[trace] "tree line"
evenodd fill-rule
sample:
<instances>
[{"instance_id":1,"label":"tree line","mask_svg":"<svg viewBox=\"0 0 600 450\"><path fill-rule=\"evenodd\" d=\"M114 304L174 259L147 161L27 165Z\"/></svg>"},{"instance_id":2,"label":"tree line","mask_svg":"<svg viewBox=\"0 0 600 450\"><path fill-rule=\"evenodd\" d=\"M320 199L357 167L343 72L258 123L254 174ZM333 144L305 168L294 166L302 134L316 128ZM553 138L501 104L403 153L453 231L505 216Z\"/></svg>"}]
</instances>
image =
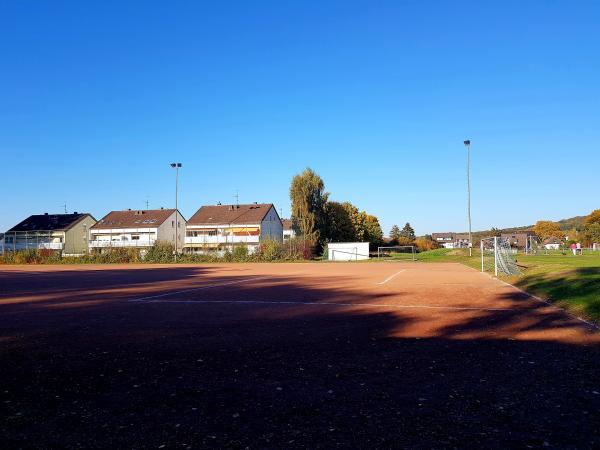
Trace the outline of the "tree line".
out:
<instances>
[{"instance_id":1,"label":"tree line","mask_svg":"<svg viewBox=\"0 0 600 450\"><path fill-rule=\"evenodd\" d=\"M582 243L587 246L596 243L600 243L600 209L596 209L589 214L584 220L583 226L579 229L574 227L568 231L563 230L558 222L547 221L543 220L537 222L533 229L534 232L540 239L545 240L551 238L555 238L561 240L567 240L567 243L578 242Z\"/></svg>"},{"instance_id":2,"label":"tree line","mask_svg":"<svg viewBox=\"0 0 600 450\"><path fill-rule=\"evenodd\" d=\"M302 237L319 252L329 242L370 242L373 247L383 244L383 233L378 218L360 209L348 201L342 202L334 201L329 199L329 193L325 191L325 184L321 177L312 169L308 168L301 173L294 176L291 183L290 192L292 218L292 225L295 232Z\"/></svg>"}]
</instances>

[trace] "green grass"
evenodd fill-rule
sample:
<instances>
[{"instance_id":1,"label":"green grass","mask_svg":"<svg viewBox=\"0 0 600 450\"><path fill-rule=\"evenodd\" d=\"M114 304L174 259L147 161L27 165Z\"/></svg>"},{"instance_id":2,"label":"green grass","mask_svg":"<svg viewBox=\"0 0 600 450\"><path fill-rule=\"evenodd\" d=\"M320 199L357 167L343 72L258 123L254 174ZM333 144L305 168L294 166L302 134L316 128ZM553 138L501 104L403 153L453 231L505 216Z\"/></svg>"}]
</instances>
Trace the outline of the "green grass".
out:
<instances>
[{"instance_id":1,"label":"green grass","mask_svg":"<svg viewBox=\"0 0 600 450\"><path fill-rule=\"evenodd\" d=\"M501 276L502 279L530 293L552 302L578 315L600 323L600 252L574 256L570 254L532 255L517 254L517 262L522 270L522 274L517 276ZM481 266L479 250L474 249L472 258L468 256L468 251L463 249L457 250L440 249L418 254L418 260L422 262L457 262L479 270Z\"/></svg>"}]
</instances>

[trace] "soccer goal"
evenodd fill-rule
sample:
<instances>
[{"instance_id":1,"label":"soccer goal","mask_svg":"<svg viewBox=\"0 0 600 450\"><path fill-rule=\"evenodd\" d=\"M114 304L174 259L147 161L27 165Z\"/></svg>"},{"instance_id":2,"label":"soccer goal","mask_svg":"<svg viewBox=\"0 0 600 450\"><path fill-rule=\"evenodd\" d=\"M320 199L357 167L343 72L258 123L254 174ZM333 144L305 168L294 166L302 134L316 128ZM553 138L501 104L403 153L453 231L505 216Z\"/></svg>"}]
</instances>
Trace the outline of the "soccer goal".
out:
<instances>
[{"instance_id":1,"label":"soccer goal","mask_svg":"<svg viewBox=\"0 0 600 450\"><path fill-rule=\"evenodd\" d=\"M377 251L377 255L378 259L388 258L395 259L406 259L414 261L416 260L416 250L415 246L408 245L410 246L386 246L378 247Z\"/></svg>"},{"instance_id":2,"label":"soccer goal","mask_svg":"<svg viewBox=\"0 0 600 450\"><path fill-rule=\"evenodd\" d=\"M481 272L493 271L496 276L500 273L511 275L518 275L520 271L515 259L516 249L512 249L508 238L496 237L482 238L480 245L481 257Z\"/></svg>"},{"instance_id":3,"label":"soccer goal","mask_svg":"<svg viewBox=\"0 0 600 450\"><path fill-rule=\"evenodd\" d=\"M534 255L548 254L548 250L542 243L538 236L527 236L526 244L525 249L525 254Z\"/></svg>"}]
</instances>

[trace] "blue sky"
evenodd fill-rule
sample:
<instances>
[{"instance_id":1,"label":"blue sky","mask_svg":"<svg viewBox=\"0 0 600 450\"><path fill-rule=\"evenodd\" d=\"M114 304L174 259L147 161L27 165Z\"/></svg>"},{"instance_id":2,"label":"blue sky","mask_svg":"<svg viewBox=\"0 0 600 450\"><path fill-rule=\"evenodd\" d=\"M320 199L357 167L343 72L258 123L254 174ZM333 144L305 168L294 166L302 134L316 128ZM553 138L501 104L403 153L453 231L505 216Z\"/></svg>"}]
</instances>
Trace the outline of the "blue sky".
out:
<instances>
[{"instance_id":1,"label":"blue sky","mask_svg":"<svg viewBox=\"0 0 600 450\"><path fill-rule=\"evenodd\" d=\"M0 229L7 229L29 214L67 210L87 211L99 218L112 209L170 206L174 205L174 173L168 162L181 161L180 208L187 218L202 204L233 202L238 189L240 202L273 202L289 216L289 183L293 175L309 165L322 176L332 199L351 202L379 218L386 234L393 223L411 222L418 233L466 229L465 137L472 140L473 229L502 227L585 214L600 206L600 31L600 3L592 1L487 1L241 2L13 2L0 2L0 154L2 158Z\"/></svg>"}]
</instances>

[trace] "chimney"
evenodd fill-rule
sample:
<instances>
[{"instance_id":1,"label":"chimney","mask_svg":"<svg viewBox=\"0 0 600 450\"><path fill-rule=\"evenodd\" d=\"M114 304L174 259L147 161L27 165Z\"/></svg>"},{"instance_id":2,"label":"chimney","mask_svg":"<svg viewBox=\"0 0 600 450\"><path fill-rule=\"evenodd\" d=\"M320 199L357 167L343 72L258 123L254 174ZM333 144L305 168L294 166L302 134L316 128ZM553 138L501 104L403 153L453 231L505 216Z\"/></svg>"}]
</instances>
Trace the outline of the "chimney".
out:
<instances>
[{"instance_id":1,"label":"chimney","mask_svg":"<svg viewBox=\"0 0 600 450\"><path fill-rule=\"evenodd\" d=\"M76 215L79 213L76 211L75 210L73 214Z\"/></svg>"},{"instance_id":2,"label":"chimney","mask_svg":"<svg viewBox=\"0 0 600 450\"><path fill-rule=\"evenodd\" d=\"M43 214L47 216L49 214L46 212Z\"/></svg>"}]
</instances>

